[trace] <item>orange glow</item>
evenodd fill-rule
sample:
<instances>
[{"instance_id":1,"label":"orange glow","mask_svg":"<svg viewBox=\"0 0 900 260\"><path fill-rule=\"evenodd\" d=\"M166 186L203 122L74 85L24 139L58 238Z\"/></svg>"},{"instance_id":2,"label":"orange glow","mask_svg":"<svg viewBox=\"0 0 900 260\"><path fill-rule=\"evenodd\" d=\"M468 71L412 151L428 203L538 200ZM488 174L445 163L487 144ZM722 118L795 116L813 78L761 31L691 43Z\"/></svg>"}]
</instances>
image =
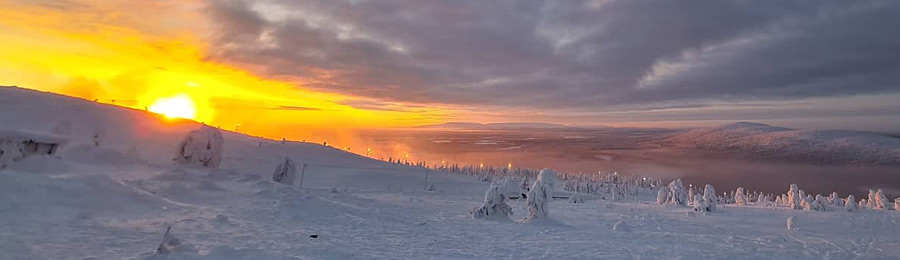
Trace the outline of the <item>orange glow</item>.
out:
<instances>
[{"instance_id":1,"label":"orange glow","mask_svg":"<svg viewBox=\"0 0 900 260\"><path fill-rule=\"evenodd\" d=\"M149 106L148 111L161 114L169 118L173 118L196 119L196 107L194 102L188 95L183 94L172 97L159 99Z\"/></svg>"},{"instance_id":2,"label":"orange glow","mask_svg":"<svg viewBox=\"0 0 900 260\"><path fill-rule=\"evenodd\" d=\"M366 98L312 90L303 86L304 79L274 79L255 74L241 65L210 59L217 50L211 50L209 24L199 12L204 3L197 1L156 2L127 2L107 0L78 0L85 4L73 9L58 8L18 1L0 1L0 45L0 85L11 85L74 96L105 103L151 111L171 117L186 118L221 127L240 126L240 132L275 139L303 140L321 142L326 139L336 147L359 146L354 129L399 127L438 123L456 113L445 108L420 105L413 109L402 103L391 103L389 109L364 109L348 106L355 101L379 101ZM309 71L321 75L335 74L331 71Z\"/></svg>"}]
</instances>

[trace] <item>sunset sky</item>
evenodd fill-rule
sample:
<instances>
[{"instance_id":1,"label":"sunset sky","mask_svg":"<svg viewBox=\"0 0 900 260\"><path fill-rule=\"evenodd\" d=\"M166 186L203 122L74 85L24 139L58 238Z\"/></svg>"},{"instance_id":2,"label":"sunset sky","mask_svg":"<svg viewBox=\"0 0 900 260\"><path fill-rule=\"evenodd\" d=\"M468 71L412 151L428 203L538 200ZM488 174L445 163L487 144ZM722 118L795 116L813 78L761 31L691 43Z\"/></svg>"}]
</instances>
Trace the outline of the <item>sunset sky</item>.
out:
<instances>
[{"instance_id":1,"label":"sunset sky","mask_svg":"<svg viewBox=\"0 0 900 260\"><path fill-rule=\"evenodd\" d=\"M736 121L756 121L794 127L900 131L900 14L900 1L656 1L574 0L464 1L334 0L312 1L270 0L250 1L0 0L0 85L14 85L164 113L168 107L179 115L227 128L240 126L243 132L272 137L307 138L310 134L295 129L346 129L400 127L458 121L483 122L541 122L584 125L689 127ZM175 109L185 105L195 110Z\"/></svg>"}]
</instances>

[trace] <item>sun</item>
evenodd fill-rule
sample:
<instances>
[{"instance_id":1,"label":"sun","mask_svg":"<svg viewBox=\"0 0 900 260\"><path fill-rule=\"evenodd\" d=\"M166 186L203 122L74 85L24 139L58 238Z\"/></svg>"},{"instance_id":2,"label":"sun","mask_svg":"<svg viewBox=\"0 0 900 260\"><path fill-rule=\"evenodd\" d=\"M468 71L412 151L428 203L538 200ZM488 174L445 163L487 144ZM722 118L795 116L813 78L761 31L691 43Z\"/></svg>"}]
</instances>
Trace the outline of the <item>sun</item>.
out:
<instances>
[{"instance_id":1,"label":"sun","mask_svg":"<svg viewBox=\"0 0 900 260\"><path fill-rule=\"evenodd\" d=\"M197 111L195 103L191 97L185 94L181 94L171 97L157 99L153 104L148 107L148 111L161 114L168 118L173 118L196 119L196 111Z\"/></svg>"}]
</instances>

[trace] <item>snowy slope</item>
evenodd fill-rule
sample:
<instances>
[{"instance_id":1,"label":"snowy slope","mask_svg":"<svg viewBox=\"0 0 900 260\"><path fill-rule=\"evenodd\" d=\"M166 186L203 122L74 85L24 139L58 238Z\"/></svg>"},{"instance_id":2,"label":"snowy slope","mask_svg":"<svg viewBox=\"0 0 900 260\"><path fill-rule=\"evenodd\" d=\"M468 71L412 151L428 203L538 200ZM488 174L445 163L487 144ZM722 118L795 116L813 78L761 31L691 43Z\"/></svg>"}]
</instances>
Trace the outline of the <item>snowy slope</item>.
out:
<instances>
[{"instance_id":1,"label":"snowy slope","mask_svg":"<svg viewBox=\"0 0 900 260\"><path fill-rule=\"evenodd\" d=\"M730 152L740 157L750 159L765 159L824 164L900 165L900 138L860 132L827 130L821 131L797 130L755 123L742 122L718 127L699 129L683 132L667 140L677 146Z\"/></svg>"},{"instance_id":2,"label":"snowy slope","mask_svg":"<svg viewBox=\"0 0 900 260\"><path fill-rule=\"evenodd\" d=\"M147 113L21 89L0 88L0 126L28 131L47 132L62 120L72 120L73 130L67 150L60 158L32 157L0 171L0 255L0 259L480 259L896 259L900 252L900 214L894 211L813 212L764 207L724 207L711 214L692 213L690 209L654 205L655 191L622 201L589 200L575 205L558 199L550 204L552 221L530 224L476 220L467 213L481 202L488 184L471 177L431 172L427 178L439 191L424 191L424 171L395 166L316 144L273 142L226 132L225 157L219 170L172 166L171 158L175 145L187 132L198 127L195 122L170 122ZM308 165L302 188L271 182L271 175L283 154ZM181 250L169 255L153 255L168 225L182 242ZM511 201L515 219L521 219L526 212L523 201ZM786 231L784 221L791 216L797 216L799 231ZM93 148L93 134L103 133L101 148Z\"/></svg>"}]
</instances>

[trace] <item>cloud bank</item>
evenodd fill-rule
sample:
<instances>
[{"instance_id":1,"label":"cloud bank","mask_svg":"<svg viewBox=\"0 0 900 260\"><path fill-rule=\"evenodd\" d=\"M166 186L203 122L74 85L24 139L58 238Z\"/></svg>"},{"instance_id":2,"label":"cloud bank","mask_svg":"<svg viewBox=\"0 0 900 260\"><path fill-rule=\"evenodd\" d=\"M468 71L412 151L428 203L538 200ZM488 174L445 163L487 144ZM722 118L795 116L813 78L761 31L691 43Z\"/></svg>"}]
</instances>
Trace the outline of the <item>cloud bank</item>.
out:
<instances>
[{"instance_id":1,"label":"cloud bank","mask_svg":"<svg viewBox=\"0 0 900 260\"><path fill-rule=\"evenodd\" d=\"M311 1L266 0L262 1L213 1L204 9L216 27L210 59L246 65L265 75L295 80L305 87L396 102L516 106L535 108L580 107L586 109L655 106L662 104L697 107L708 101L772 101L899 92L900 72L900 2L894 1L652 1L634 0L578 1L574 0L462 1L337 0Z\"/></svg>"}]
</instances>

